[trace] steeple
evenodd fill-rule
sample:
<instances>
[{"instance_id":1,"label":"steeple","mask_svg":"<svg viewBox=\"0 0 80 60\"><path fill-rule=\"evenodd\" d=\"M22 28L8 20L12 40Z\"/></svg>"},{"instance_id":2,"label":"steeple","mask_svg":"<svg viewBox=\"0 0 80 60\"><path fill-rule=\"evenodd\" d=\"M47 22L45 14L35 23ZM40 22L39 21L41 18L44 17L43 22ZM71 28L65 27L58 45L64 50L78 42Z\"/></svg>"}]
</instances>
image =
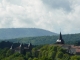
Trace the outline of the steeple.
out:
<instances>
[{"instance_id":1,"label":"steeple","mask_svg":"<svg viewBox=\"0 0 80 60\"><path fill-rule=\"evenodd\" d=\"M60 31L59 41L60 40L62 40L62 35Z\"/></svg>"},{"instance_id":2,"label":"steeple","mask_svg":"<svg viewBox=\"0 0 80 60\"><path fill-rule=\"evenodd\" d=\"M64 44L64 40L63 40L61 32L60 31L59 39L55 42L58 44Z\"/></svg>"}]
</instances>

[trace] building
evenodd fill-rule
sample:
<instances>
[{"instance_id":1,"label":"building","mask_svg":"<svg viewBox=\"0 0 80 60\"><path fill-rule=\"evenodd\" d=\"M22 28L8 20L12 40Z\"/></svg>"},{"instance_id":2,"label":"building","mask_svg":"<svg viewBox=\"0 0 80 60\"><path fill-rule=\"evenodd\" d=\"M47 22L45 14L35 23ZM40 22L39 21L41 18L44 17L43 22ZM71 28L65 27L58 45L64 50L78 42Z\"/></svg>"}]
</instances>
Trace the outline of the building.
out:
<instances>
[{"instance_id":1,"label":"building","mask_svg":"<svg viewBox=\"0 0 80 60\"><path fill-rule=\"evenodd\" d=\"M71 54L75 54L80 55L80 46L71 45L70 49L69 50L70 55Z\"/></svg>"},{"instance_id":2,"label":"building","mask_svg":"<svg viewBox=\"0 0 80 60\"><path fill-rule=\"evenodd\" d=\"M64 44L64 40L63 40L61 32L60 33L59 38L56 42L56 44Z\"/></svg>"},{"instance_id":3,"label":"building","mask_svg":"<svg viewBox=\"0 0 80 60\"><path fill-rule=\"evenodd\" d=\"M24 43L20 44L22 43L13 43L10 49L14 52L18 52L24 54L27 52L32 50L32 44L31 43L27 44L22 44Z\"/></svg>"},{"instance_id":4,"label":"building","mask_svg":"<svg viewBox=\"0 0 80 60\"><path fill-rule=\"evenodd\" d=\"M61 46L62 48L66 49L66 53L67 52L70 54L75 54L80 55L80 46L71 45L65 44L65 41L63 40L61 32L60 33L59 38L56 42L57 46Z\"/></svg>"}]
</instances>

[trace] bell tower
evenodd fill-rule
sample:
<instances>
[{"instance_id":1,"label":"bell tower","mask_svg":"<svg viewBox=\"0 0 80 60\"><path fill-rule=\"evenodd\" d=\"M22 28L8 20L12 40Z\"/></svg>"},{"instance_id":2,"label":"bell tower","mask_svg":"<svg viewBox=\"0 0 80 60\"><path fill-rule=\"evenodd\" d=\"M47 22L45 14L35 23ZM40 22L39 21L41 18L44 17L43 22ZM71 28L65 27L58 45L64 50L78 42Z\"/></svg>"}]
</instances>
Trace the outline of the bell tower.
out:
<instances>
[{"instance_id":1,"label":"bell tower","mask_svg":"<svg viewBox=\"0 0 80 60\"><path fill-rule=\"evenodd\" d=\"M55 42L58 44L64 44L64 40L63 40L61 32L60 31L59 39Z\"/></svg>"}]
</instances>

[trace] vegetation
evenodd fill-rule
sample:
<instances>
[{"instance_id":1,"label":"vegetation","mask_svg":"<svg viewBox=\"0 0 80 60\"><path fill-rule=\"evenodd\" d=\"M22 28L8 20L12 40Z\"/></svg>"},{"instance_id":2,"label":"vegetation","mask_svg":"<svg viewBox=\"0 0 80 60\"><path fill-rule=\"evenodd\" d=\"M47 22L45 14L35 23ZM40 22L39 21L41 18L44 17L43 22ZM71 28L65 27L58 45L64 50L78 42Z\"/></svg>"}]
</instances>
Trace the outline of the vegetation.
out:
<instances>
[{"instance_id":1,"label":"vegetation","mask_svg":"<svg viewBox=\"0 0 80 60\"><path fill-rule=\"evenodd\" d=\"M74 55L72 56L67 53L65 49L61 48L60 46L48 45L44 45L42 46L37 46L33 48L31 52L26 52L26 54L24 55L17 52L13 52L9 49L8 48L0 49L0 60L80 60L80 56L78 55Z\"/></svg>"},{"instance_id":2,"label":"vegetation","mask_svg":"<svg viewBox=\"0 0 80 60\"><path fill-rule=\"evenodd\" d=\"M22 29L22 28L17 28L16 30L15 28L10 28L10 29L0 29L0 33L1 35L0 35L0 38L2 38L2 39L0 39L1 42L4 37L5 41L11 41L11 42L20 42L21 43L23 42L23 43L29 43L30 41L33 45L42 45L43 44L44 45L44 44L52 44L55 43L56 41L59 38L59 35L56 34L48 31L46 31L41 29L31 28L26 30L26 28L24 28ZM80 45L80 33L79 34L66 34L66 35L63 35L63 38L66 44L75 44L75 45ZM31 36L31 37L29 37L30 35L41 36L41 37L33 37ZM49 34L52 34L50 36L47 36L47 34L49 35ZM16 39L12 39L12 38L16 38ZM24 38L21 38L21 37L24 37ZM11 38L10 40L9 38ZM27 31L29 31L27 32ZM34 32L34 31L36 31ZM44 34L46 34L44 35ZM42 32L42 33L41 33ZM54 35L53 34L54 34ZM44 35L44 36L43 35ZM46 35L46 36L45 35ZM53 35L53 36L52 35ZM19 38L20 37L20 38ZM79 42L79 43L78 43Z\"/></svg>"},{"instance_id":3,"label":"vegetation","mask_svg":"<svg viewBox=\"0 0 80 60\"><path fill-rule=\"evenodd\" d=\"M33 44L34 45L39 45L50 44L54 44L59 37L60 36L55 35L57 36L49 36L35 37L30 37L22 38L10 39L4 40L7 41L14 42L18 42L23 43L21 42L25 43L29 43L29 42ZM80 34L66 34L68 35L63 35L63 38L66 44L71 44L80 45ZM1 39L0 41L2 41Z\"/></svg>"}]
</instances>

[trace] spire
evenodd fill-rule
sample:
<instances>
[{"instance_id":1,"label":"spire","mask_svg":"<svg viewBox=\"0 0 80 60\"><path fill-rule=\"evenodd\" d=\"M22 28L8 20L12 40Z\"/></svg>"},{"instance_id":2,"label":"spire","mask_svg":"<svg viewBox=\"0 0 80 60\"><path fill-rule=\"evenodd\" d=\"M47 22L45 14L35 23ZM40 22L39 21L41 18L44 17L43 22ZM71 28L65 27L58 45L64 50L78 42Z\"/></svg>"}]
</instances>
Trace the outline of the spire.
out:
<instances>
[{"instance_id":1,"label":"spire","mask_svg":"<svg viewBox=\"0 0 80 60\"><path fill-rule=\"evenodd\" d=\"M62 35L60 31L59 41L60 40L62 40Z\"/></svg>"},{"instance_id":2,"label":"spire","mask_svg":"<svg viewBox=\"0 0 80 60\"><path fill-rule=\"evenodd\" d=\"M59 44L64 44L64 41L62 37L61 30L60 32L59 38L56 42Z\"/></svg>"}]
</instances>

